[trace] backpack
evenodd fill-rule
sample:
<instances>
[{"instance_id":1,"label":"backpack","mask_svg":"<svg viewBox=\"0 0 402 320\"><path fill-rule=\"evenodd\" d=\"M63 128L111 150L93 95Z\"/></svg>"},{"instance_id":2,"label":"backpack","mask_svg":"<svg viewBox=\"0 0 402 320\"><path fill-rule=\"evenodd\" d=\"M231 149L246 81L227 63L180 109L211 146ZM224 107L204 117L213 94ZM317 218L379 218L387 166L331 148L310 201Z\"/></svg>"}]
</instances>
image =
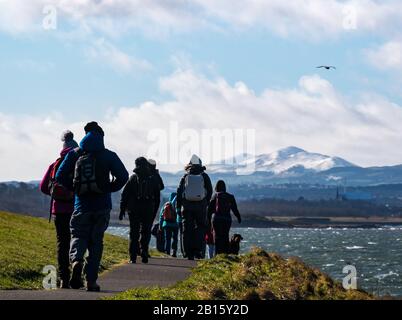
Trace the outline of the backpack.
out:
<instances>
[{"instance_id":1,"label":"backpack","mask_svg":"<svg viewBox=\"0 0 402 320\"><path fill-rule=\"evenodd\" d=\"M204 200L206 196L206 192L204 178L203 174L202 173L198 175L188 174L185 178L184 189L183 193L184 199L188 200L189 201L200 201Z\"/></svg>"},{"instance_id":2,"label":"backpack","mask_svg":"<svg viewBox=\"0 0 402 320\"><path fill-rule=\"evenodd\" d=\"M229 214L230 216L231 205L230 201L227 197L226 199L222 196L226 193L221 192L217 192L219 193L216 193L216 198L215 215L218 216L226 216Z\"/></svg>"},{"instance_id":3,"label":"backpack","mask_svg":"<svg viewBox=\"0 0 402 320\"><path fill-rule=\"evenodd\" d=\"M152 176L149 176L143 179L139 179L138 175L136 175L137 187L137 200L153 200L155 199L154 186L154 180Z\"/></svg>"},{"instance_id":4,"label":"backpack","mask_svg":"<svg viewBox=\"0 0 402 320\"><path fill-rule=\"evenodd\" d=\"M50 194L53 200L65 202L71 202L74 198L74 193L70 191L63 186L58 183L55 178L56 176L57 171L59 168L64 159L64 157L60 157L62 158L58 158L54 164L50 174L49 185L48 184Z\"/></svg>"},{"instance_id":5,"label":"backpack","mask_svg":"<svg viewBox=\"0 0 402 320\"><path fill-rule=\"evenodd\" d=\"M84 152L80 149L76 152L78 152L79 157L76 163L73 184L75 192L78 196L89 195L102 194L106 193L100 188L101 182L100 169L97 163L97 157L96 153L90 153Z\"/></svg>"},{"instance_id":6,"label":"backpack","mask_svg":"<svg viewBox=\"0 0 402 320\"><path fill-rule=\"evenodd\" d=\"M164 206L163 210L163 214L162 215L164 220L168 222L176 222L177 216L177 214L173 207L173 205L169 202L167 202Z\"/></svg>"}]
</instances>

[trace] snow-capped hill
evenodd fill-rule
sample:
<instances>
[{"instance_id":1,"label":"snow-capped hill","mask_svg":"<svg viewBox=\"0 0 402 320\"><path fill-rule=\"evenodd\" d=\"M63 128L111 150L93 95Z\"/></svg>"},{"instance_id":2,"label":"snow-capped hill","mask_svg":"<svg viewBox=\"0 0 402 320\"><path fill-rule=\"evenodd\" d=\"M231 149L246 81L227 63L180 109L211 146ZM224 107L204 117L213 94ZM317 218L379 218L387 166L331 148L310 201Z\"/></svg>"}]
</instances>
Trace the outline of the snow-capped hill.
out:
<instances>
[{"instance_id":1,"label":"snow-capped hill","mask_svg":"<svg viewBox=\"0 0 402 320\"><path fill-rule=\"evenodd\" d=\"M299 172L305 170L309 170L317 172L325 171L337 167L355 167L355 165L339 157L333 157L316 153L311 153L299 148L291 146L277 151L270 154L264 154L255 156L245 155L224 161L219 164L213 164L207 167L210 172L216 172L227 173L245 169L260 172L265 172L275 174L281 174L288 171Z\"/></svg>"},{"instance_id":2,"label":"snow-capped hill","mask_svg":"<svg viewBox=\"0 0 402 320\"><path fill-rule=\"evenodd\" d=\"M287 171L295 167L303 167L304 169L316 171L324 171L336 167L344 167L355 166L351 163L338 157L332 157L316 153L311 153L296 147L288 147L267 155L263 155L257 156L255 161L256 171L268 171L277 174Z\"/></svg>"},{"instance_id":3,"label":"snow-capped hill","mask_svg":"<svg viewBox=\"0 0 402 320\"><path fill-rule=\"evenodd\" d=\"M241 167L245 166L248 161L251 160L255 159L255 156L247 153L243 153L236 156L230 158L224 159L220 161L211 163L212 164L207 165L207 168L208 172L215 173L233 173L240 167Z\"/></svg>"},{"instance_id":4,"label":"snow-capped hill","mask_svg":"<svg viewBox=\"0 0 402 320\"><path fill-rule=\"evenodd\" d=\"M306 152L306 151L300 148L293 146L291 146L286 148L280 149L277 151L271 154L274 157L278 159L286 159L286 158L294 155L295 154Z\"/></svg>"}]
</instances>

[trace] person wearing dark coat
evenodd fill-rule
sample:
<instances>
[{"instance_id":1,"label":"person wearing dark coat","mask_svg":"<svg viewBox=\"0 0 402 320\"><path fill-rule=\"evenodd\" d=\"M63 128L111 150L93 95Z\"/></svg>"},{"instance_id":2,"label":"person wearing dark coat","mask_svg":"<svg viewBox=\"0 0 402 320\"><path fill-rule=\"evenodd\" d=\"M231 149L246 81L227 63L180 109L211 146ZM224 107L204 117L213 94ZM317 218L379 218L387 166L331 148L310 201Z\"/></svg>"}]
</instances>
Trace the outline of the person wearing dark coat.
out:
<instances>
[{"instance_id":1,"label":"person wearing dark coat","mask_svg":"<svg viewBox=\"0 0 402 320\"><path fill-rule=\"evenodd\" d=\"M177 205L176 209L178 214L182 217L183 241L184 256L191 260L195 258L202 258L204 249L206 245L205 240L205 235L207 231L207 207L212 195L212 186L210 178L205 172L206 168L202 164L201 159L194 155L189 163L185 168L186 172L180 182L177 192ZM199 198L196 197L198 193Z\"/></svg>"},{"instance_id":2,"label":"person wearing dark coat","mask_svg":"<svg viewBox=\"0 0 402 320\"><path fill-rule=\"evenodd\" d=\"M155 208L159 207L160 187L151 174L148 161L143 157L136 158L134 173L130 178L123 190L121 197L120 208L120 214L119 219L122 220L127 212L129 217L130 225L130 236L129 247L130 263L136 263L137 256L141 255L143 263L148 263L148 251L151 238L151 234L154 217Z\"/></svg>"},{"instance_id":3,"label":"person wearing dark coat","mask_svg":"<svg viewBox=\"0 0 402 320\"><path fill-rule=\"evenodd\" d=\"M165 187L164 184L162 177L161 177L158 169L156 169L156 161L152 159L148 159L148 160L150 167L150 172L152 177L156 182L158 184L159 188L160 191L163 191ZM156 203L155 208L154 217L154 221L157 216L158 212L159 212L160 200L159 203ZM160 199L160 192L159 193L159 201Z\"/></svg>"},{"instance_id":4,"label":"person wearing dark coat","mask_svg":"<svg viewBox=\"0 0 402 320\"><path fill-rule=\"evenodd\" d=\"M241 218L235 198L233 195L226 192L226 185L223 180L219 180L215 187L215 192L209 203L208 210L208 217L209 225L212 227L215 241L215 254L229 253L229 234L232 222L231 211L235 215L239 223L241 223Z\"/></svg>"},{"instance_id":5,"label":"person wearing dark coat","mask_svg":"<svg viewBox=\"0 0 402 320\"><path fill-rule=\"evenodd\" d=\"M56 182L75 193L75 209L70 222L70 226L72 238L70 249L70 260L72 264L72 273L70 285L74 290L83 287L82 276L83 267L86 279L88 291L100 291L100 287L97 283L98 275L103 252L103 242L104 234L109 224L112 207L111 193L119 191L124 186L128 179L128 173L124 165L116 153L106 149L104 143L104 130L95 122L89 122L84 129L86 134L80 143L80 147L69 152L60 166L56 174ZM91 168L95 175L95 181L89 180L82 180L88 171L78 170L80 162L84 157L97 160L90 161L97 168ZM89 183L96 185L96 192L87 187ZM87 249L89 254L86 256Z\"/></svg>"}]
</instances>

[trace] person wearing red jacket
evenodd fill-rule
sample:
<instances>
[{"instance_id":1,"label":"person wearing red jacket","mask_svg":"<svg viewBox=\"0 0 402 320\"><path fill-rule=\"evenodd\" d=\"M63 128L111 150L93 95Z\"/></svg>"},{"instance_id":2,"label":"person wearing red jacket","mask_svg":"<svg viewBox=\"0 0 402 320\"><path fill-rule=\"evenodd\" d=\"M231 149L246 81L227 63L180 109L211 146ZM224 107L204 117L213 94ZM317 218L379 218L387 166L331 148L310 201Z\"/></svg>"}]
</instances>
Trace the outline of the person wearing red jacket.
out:
<instances>
[{"instance_id":1,"label":"person wearing red jacket","mask_svg":"<svg viewBox=\"0 0 402 320\"><path fill-rule=\"evenodd\" d=\"M73 194L67 190L60 191L64 194L65 200L54 199L52 187L53 176L57 170L57 166L61 164L64 159L69 152L78 147L77 143L74 139L74 134L70 131L65 131L62 136L63 146L62 150L60 154L60 158L50 165L45 174L40 184L40 188L41 192L47 195L52 196L51 201L51 213L54 218L57 240L57 249L58 271L60 279L60 287L65 289L69 288L70 276L70 270L69 253L71 236L70 229L70 222L72 214L74 210L74 199Z\"/></svg>"}]
</instances>

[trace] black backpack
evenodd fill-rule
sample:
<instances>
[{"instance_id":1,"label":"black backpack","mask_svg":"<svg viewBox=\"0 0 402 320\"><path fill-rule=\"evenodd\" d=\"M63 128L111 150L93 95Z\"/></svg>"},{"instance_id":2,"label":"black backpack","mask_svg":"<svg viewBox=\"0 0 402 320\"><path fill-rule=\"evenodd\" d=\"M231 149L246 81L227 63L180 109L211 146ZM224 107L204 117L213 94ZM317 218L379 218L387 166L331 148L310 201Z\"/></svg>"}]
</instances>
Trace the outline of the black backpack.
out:
<instances>
[{"instance_id":1,"label":"black backpack","mask_svg":"<svg viewBox=\"0 0 402 320\"><path fill-rule=\"evenodd\" d=\"M106 190L104 190L104 183L105 179L109 180L109 173L102 169L97 158L99 156L99 152L97 153L89 153L85 152L81 149L75 151L78 153L79 157L76 163L75 168L73 184L75 193L79 196L88 195L97 195L106 193Z\"/></svg>"},{"instance_id":2,"label":"black backpack","mask_svg":"<svg viewBox=\"0 0 402 320\"><path fill-rule=\"evenodd\" d=\"M217 216L225 216L230 215L231 206L231 202L229 197L228 196L225 192L217 192L216 195L215 214Z\"/></svg>"},{"instance_id":3,"label":"black backpack","mask_svg":"<svg viewBox=\"0 0 402 320\"><path fill-rule=\"evenodd\" d=\"M136 176L135 174L136 180L136 192L137 200L143 200L147 201L148 200L155 200L155 181L153 177L151 176L146 177L140 179L137 174Z\"/></svg>"}]
</instances>

